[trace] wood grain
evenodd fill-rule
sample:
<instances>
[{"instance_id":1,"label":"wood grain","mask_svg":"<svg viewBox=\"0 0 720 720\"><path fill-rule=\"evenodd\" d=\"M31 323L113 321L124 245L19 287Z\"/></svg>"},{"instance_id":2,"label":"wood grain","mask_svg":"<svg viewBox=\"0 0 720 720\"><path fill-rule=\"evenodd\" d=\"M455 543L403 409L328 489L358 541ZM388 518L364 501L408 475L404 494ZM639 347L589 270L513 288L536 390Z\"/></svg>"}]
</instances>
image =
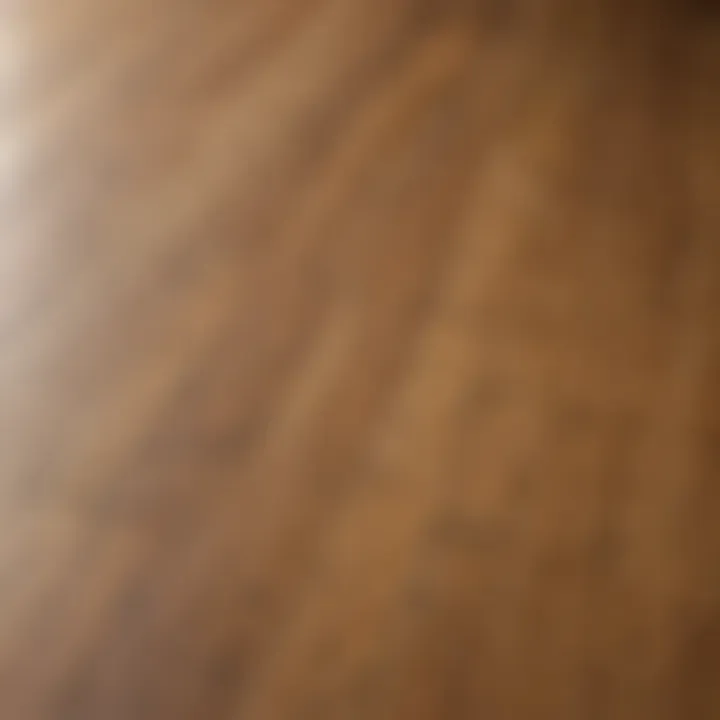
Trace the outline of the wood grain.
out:
<instances>
[{"instance_id":1,"label":"wood grain","mask_svg":"<svg viewBox=\"0 0 720 720\"><path fill-rule=\"evenodd\" d=\"M720 119L720 26L710 7L648 0L235 0L67 0L0 3L0 716L9 720L262 720L487 718L491 720L704 720L720 715Z\"/></svg>"}]
</instances>

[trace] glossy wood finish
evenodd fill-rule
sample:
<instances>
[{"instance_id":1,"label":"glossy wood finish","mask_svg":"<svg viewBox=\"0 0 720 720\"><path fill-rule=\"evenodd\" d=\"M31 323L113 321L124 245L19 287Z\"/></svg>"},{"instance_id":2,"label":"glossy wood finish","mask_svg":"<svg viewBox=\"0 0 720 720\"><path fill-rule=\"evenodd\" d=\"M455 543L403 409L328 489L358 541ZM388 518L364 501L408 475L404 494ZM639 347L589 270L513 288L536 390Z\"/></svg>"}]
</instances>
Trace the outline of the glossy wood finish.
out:
<instances>
[{"instance_id":1,"label":"glossy wood finish","mask_svg":"<svg viewBox=\"0 0 720 720\"><path fill-rule=\"evenodd\" d=\"M395 0L27 0L0 4L0 717L10 720L289 720L324 719L699 720L720 716L720 61L717 20L658 2Z\"/></svg>"}]
</instances>

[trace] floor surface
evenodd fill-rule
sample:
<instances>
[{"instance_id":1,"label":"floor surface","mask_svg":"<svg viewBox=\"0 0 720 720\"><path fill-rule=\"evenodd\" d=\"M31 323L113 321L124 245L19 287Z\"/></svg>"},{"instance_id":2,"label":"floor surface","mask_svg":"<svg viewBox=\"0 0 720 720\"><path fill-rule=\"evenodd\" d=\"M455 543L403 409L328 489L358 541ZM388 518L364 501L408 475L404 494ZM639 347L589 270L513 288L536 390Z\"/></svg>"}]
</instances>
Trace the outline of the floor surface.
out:
<instances>
[{"instance_id":1,"label":"floor surface","mask_svg":"<svg viewBox=\"0 0 720 720\"><path fill-rule=\"evenodd\" d=\"M65 0L5 0L0 3L0 718L11 720L716 720L720 715L720 23L708 8L638 0Z\"/></svg>"}]
</instances>

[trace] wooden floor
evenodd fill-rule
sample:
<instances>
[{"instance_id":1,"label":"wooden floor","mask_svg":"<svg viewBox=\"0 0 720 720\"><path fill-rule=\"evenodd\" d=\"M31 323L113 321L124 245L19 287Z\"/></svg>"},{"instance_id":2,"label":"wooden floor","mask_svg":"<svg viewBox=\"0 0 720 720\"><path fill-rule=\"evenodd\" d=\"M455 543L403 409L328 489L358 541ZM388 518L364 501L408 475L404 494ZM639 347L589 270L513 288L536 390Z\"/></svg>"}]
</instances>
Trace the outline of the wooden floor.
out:
<instances>
[{"instance_id":1,"label":"wooden floor","mask_svg":"<svg viewBox=\"0 0 720 720\"><path fill-rule=\"evenodd\" d=\"M720 18L706 8L649 0L4 0L0 5L0 718L7 720L701 720L720 718Z\"/></svg>"}]
</instances>

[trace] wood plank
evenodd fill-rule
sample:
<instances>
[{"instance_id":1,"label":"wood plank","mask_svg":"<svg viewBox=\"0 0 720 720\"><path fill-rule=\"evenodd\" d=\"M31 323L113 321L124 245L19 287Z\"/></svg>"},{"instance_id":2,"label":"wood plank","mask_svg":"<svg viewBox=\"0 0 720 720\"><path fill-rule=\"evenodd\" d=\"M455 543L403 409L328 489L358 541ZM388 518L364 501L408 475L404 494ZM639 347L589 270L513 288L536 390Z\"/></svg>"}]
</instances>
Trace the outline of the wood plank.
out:
<instances>
[{"instance_id":1,"label":"wood plank","mask_svg":"<svg viewBox=\"0 0 720 720\"><path fill-rule=\"evenodd\" d=\"M18 720L249 720L478 718L528 720L717 718L720 669L720 412L720 26L710 7L669 2L416 0L106 0L30 1L0 3L0 716Z\"/></svg>"}]
</instances>

